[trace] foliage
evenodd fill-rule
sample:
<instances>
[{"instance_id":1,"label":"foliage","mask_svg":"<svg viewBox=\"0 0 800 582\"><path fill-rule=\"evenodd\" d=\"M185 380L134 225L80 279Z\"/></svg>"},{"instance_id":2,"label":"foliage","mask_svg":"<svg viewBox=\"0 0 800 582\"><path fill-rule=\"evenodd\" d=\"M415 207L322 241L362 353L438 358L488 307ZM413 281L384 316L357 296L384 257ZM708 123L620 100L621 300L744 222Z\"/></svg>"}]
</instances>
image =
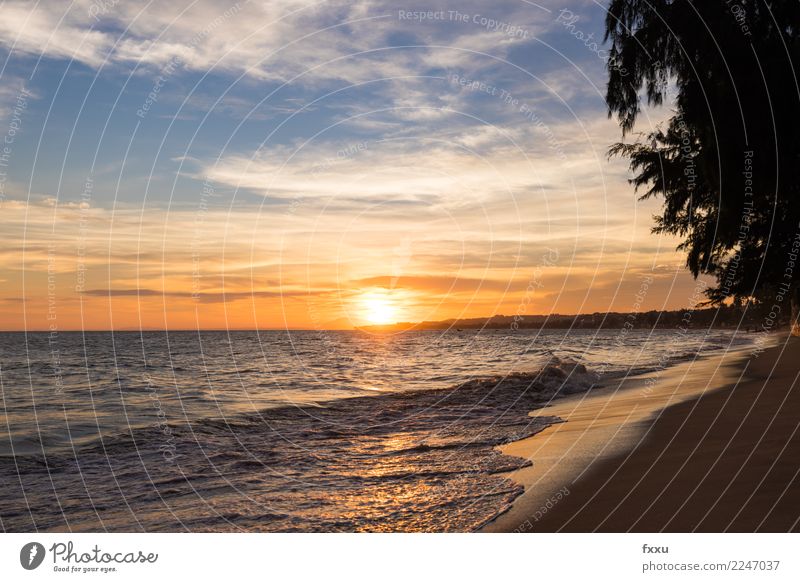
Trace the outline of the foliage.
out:
<instances>
[{"instance_id":1,"label":"foliage","mask_svg":"<svg viewBox=\"0 0 800 582\"><path fill-rule=\"evenodd\" d=\"M714 304L731 297L752 297L781 282L795 286L800 279L800 267L787 274L786 265L800 230L799 170L800 164L800 89L797 65L800 54L800 2L796 0L611 0L606 21L606 40L611 40L607 101L610 116L617 116L624 136L631 134L644 101L651 105L668 105L674 108L668 124L630 143L617 143L609 152L629 159L635 185L644 198L664 197L662 210L653 231L681 236L688 267L695 276L704 273L715 275L718 284L707 293Z\"/></svg>"}]
</instances>

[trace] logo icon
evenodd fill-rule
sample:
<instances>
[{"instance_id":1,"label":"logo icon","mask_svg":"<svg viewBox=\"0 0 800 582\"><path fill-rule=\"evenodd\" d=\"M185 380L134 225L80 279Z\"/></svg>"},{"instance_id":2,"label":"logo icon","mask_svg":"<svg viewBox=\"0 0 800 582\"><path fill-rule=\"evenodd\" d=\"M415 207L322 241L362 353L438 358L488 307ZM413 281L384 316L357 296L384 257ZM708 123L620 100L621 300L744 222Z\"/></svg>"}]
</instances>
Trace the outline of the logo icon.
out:
<instances>
[{"instance_id":1,"label":"logo icon","mask_svg":"<svg viewBox=\"0 0 800 582\"><path fill-rule=\"evenodd\" d=\"M33 570L40 566L45 557L45 549L43 545L37 542L30 542L23 546L20 552L20 562L23 568L27 570Z\"/></svg>"}]
</instances>

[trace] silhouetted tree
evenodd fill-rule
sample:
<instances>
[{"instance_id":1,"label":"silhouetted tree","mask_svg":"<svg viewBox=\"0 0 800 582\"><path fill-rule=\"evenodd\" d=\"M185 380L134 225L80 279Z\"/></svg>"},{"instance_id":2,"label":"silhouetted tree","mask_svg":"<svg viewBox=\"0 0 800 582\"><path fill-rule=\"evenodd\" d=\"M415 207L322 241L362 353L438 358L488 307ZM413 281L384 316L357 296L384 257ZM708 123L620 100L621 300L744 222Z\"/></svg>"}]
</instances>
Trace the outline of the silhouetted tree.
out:
<instances>
[{"instance_id":1,"label":"silhouetted tree","mask_svg":"<svg viewBox=\"0 0 800 582\"><path fill-rule=\"evenodd\" d=\"M793 330L800 331L796 324L800 275L800 213L800 99L798 63L800 56L800 0L611 0L606 19L606 40L611 40L607 97L610 116L617 115L624 137L633 129L643 101L651 105L670 105L674 112L666 125L629 143L617 143L609 152L629 159L634 176L631 181L645 198L662 195L665 201L653 231L681 236L688 267L695 277L702 273L715 275L717 285L707 291L710 303L719 304L729 298L754 298L788 312L791 298Z\"/></svg>"}]
</instances>

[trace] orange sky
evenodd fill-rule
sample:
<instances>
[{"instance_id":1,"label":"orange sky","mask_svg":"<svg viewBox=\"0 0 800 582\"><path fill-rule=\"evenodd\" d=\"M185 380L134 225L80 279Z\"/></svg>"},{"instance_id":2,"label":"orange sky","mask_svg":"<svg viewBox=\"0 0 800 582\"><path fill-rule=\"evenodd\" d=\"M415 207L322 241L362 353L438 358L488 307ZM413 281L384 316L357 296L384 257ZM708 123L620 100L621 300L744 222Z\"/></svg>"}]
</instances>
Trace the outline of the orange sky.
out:
<instances>
[{"instance_id":1,"label":"orange sky","mask_svg":"<svg viewBox=\"0 0 800 582\"><path fill-rule=\"evenodd\" d=\"M28 203L5 201L1 221L8 243L0 255L0 328L7 330L254 328L350 328L358 325L523 313L563 313L633 310L643 277L653 277L641 309L679 308L686 305L694 285L674 250L675 241L650 235L650 212L631 196L597 197L619 203L608 216L580 217L580 205L589 206L593 197L586 193L587 203L574 196L572 205L551 195L550 216L542 211L542 201L529 197L487 204L463 196L453 208L413 205L408 209L366 205L359 210L334 211L317 201L297 203L277 214L256 206L201 210L197 208L147 209L119 206L112 210L77 204L56 206L49 199Z\"/></svg>"}]
</instances>

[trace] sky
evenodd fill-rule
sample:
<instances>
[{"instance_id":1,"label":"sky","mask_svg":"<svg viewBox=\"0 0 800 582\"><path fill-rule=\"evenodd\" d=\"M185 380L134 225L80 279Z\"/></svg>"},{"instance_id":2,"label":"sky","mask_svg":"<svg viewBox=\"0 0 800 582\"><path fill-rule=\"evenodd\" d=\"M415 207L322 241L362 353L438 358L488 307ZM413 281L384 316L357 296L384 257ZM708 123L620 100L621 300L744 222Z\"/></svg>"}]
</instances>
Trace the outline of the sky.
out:
<instances>
[{"instance_id":1,"label":"sky","mask_svg":"<svg viewBox=\"0 0 800 582\"><path fill-rule=\"evenodd\" d=\"M287 0L224 2L67 1L3 2L0 33L0 330L353 328L360 325L484 316L685 308L696 291L673 238L649 234L659 201L637 201L625 161L607 159L607 150L622 134L605 107L606 56L602 38L605 2L460 1L456 2L314 2ZM646 132L667 117L668 109L644 110L635 131Z\"/></svg>"}]
</instances>

